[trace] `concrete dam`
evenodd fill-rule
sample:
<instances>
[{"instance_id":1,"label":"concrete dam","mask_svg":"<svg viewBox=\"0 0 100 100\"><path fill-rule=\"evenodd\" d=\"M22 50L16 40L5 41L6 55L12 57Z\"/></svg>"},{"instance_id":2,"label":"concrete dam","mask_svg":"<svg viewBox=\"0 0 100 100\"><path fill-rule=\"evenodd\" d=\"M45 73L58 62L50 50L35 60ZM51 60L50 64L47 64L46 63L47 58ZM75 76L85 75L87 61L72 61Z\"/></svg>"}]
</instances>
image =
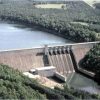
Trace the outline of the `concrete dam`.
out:
<instances>
[{"instance_id":1,"label":"concrete dam","mask_svg":"<svg viewBox=\"0 0 100 100\"><path fill-rule=\"evenodd\" d=\"M0 51L0 64L4 64L8 65L13 68L16 69L17 69L22 72L30 71L31 69L45 67L52 66L56 67L56 71L60 73L62 75L66 77L70 73L74 73L75 71L75 67L79 68L79 62L86 54L94 45L100 43L100 42L90 42L86 43L78 43L70 44L58 45L52 46L46 45L45 47L39 48L24 49L18 50L2 51Z\"/></svg>"}]
</instances>

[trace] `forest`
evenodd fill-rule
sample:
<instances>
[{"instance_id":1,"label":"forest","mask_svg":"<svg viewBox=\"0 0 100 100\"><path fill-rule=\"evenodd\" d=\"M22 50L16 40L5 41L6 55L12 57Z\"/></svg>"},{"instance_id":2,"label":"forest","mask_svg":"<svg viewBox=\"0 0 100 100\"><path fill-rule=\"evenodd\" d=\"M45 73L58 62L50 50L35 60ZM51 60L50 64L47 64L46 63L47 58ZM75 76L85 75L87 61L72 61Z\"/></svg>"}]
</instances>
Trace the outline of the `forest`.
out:
<instances>
[{"instance_id":1,"label":"forest","mask_svg":"<svg viewBox=\"0 0 100 100\"><path fill-rule=\"evenodd\" d=\"M23 23L29 26L29 25L34 28L34 25L37 26L43 30L44 31L48 31L50 30L52 34L57 34L55 35L61 36L67 39L69 39L76 42L96 41L100 40L100 16L97 11L85 3L86 2L81 1L77 1L75 2L71 1L67 1L66 4L66 9L44 9L36 8L33 3L34 2L30 1L29 2L26 0L21 3L21 1L13 2L8 2L11 0L5 0L0 3L0 19L3 20L9 20L12 22Z\"/></svg>"},{"instance_id":2,"label":"forest","mask_svg":"<svg viewBox=\"0 0 100 100\"><path fill-rule=\"evenodd\" d=\"M37 80L31 79L23 75L22 74L22 73L17 70L15 70L6 65L1 64L0 67L0 99L13 99L11 98L16 99L34 99L45 100L49 99L50 100L54 99L59 100L64 100L68 99L68 100L89 99L95 99L99 100L100 98L100 96L99 95L89 94L88 92L84 92L79 90L75 90L74 88L68 88L65 84L63 89L61 89L57 87L56 87L53 89L51 89L47 87L43 86L36 81Z\"/></svg>"},{"instance_id":3,"label":"forest","mask_svg":"<svg viewBox=\"0 0 100 100\"><path fill-rule=\"evenodd\" d=\"M96 73L100 72L100 44L99 44L95 46L86 54L86 55L83 59L81 64L82 68L84 68L95 73Z\"/></svg>"},{"instance_id":4,"label":"forest","mask_svg":"<svg viewBox=\"0 0 100 100\"><path fill-rule=\"evenodd\" d=\"M96 80L100 85L100 44L96 45L85 55L85 56L80 62L80 67L82 67L82 68L94 73L95 73L94 80L95 78L95 82Z\"/></svg>"}]
</instances>

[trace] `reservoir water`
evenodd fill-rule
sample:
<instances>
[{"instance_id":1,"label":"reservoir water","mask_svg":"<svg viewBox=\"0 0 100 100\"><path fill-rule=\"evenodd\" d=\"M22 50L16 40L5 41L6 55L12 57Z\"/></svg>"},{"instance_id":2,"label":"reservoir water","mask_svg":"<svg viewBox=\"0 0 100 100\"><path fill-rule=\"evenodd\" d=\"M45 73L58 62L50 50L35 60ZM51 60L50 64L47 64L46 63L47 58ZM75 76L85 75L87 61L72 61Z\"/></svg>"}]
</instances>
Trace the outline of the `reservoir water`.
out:
<instances>
[{"instance_id":1,"label":"reservoir water","mask_svg":"<svg viewBox=\"0 0 100 100\"><path fill-rule=\"evenodd\" d=\"M71 41L66 40L60 37L56 36L52 34L49 34L46 32L39 31L35 29L29 28L24 27L26 26L14 24L4 23L0 23L0 50L9 50L16 49L27 48L31 48L35 47L44 46L46 44L57 44L70 43ZM93 93L100 93L100 88L97 84L97 83L92 80L85 77L76 73L72 74L74 75L69 76L68 81L67 79L67 84L76 88L80 88L79 89L87 91Z\"/></svg>"},{"instance_id":2,"label":"reservoir water","mask_svg":"<svg viewBox=\"0 0 100 100\"><path fill-rule=\"evenodd\" d=\"M26 28L26 27L22 25L12 24L4 23L0 23L0 50L18 49L25 48L29 48L43 46L45 44L51 44L55 43L54 44L58 43L60 44L65 43L69 43L69 41L57 36L53 35L54 34L49 34L46 32L39 31L35 29L30 28Z\"/></svg>"}]
</instances>

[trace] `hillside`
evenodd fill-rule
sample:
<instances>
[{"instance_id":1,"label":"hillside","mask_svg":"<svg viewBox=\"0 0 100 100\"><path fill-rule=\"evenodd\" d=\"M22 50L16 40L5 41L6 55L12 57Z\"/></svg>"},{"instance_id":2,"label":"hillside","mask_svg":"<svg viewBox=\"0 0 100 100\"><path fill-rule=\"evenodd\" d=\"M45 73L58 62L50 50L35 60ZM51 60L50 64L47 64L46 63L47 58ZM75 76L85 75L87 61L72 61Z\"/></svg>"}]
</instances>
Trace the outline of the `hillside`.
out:
<instances>
[{"instance_id":1,"label":"hillside","mask_svg":"<svg viewBox=\"0 0 100 100\"><path fill-rule=\"evenodd\" d=\"M45 100L50 99L48 100L55 99L59 100L63 99L64 100L64 96L60 94L60 93L49 88L43 86L39 84L36 80L32 79L30 79L27 77L22 75L22 73L16 70L14 70L6 65L0 65L0 99L30 99L37 100L35 99L41 100ZM67 98L66 99L68 99L68 98L71 99L71 96L68 96L66 93Z\"/></svg>"},{"instance_id":2,"label":"hillside","mask_svg":"<svg viewBox=\"0 0 100 100\"><path fill-rule=\"evenodd\" d=\"M34 89L31 88L31 87L27 85L25 85L30 83L37 84L35 80L31 80L26 77L23 76L20 72L16 71L15 71L7 66L3 65L0 65L0 99L13 99L11 98L16 99L30 99L28 98L33 99L31 98L35 99L39 99L43 100L47 98L45 96Z\"/></svg>"},{"instance_id":3,"label":"hillside","mask_svg":"<svg viewBox=\"0 0 100 100\"><path fill-rule=\"evenodd\" d=\"M54 90L43 86L38 83L37 82L37 81L33 79L29 79L28 77L22 75L19 71L15 70L14 70L11 68L5 65L0 65L0 99L32 99L37 100L35 99L42 100L48 99L50 100L54 99L59 100L66 100L66 99L70 100L77 99L75 100L80 99L95 99L99 100L99 96L90 94L89 93L77 90L68 88L65 85L64 89L60 90L59 88L55 88Z\"/></svg>"},{"instance_id":4,"label":"hillside","mask_svg":"<svg viewBox=\"0 0 100 100\"><path fill-rule=\"evenodd\" d=\"M100 84L100 44L96 45L86 54L86 56L80 61L80 65L82 68L94 73L95 73L95 81L99 82L97 83Z\"/></svg>"},{"instance_id":5,"label":"hillside","mask_svg":"<svg viewBox=\"0 0 100 100\"><path fill-rule=\"evenodd\" d=\"M81 65L81 67L93 72L96 73L100 72L100 44L95 46L87 53L87 54L83 59Z\"/></svg>"}]
</instances>

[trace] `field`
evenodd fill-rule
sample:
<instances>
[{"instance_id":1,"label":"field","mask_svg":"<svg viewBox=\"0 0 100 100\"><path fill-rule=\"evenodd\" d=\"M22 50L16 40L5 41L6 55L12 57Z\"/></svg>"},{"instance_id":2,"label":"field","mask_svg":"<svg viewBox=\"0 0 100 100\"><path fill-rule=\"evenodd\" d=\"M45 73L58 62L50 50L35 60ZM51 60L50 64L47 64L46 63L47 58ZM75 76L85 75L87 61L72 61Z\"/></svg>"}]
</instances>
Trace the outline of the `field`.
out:
<instances>
[{"instance_id":1,"label":"field","mask_svg":"<svg viewBox=\"0 0 100 100\"><path fill-rule=\"evenodd\" d=\"M71 22L72 24L76 24L77 25L78 24L86 26L89 26L88 23L84 22Z\"/></svg>"},{"instance_id":2,"label":"field","mask_svg":"<svg viewBox=\"0 0 100 100\"><path fill-rule=\"evenodd\" d=\"M60 9L66 6L64 5L66 4L38 4L34 6L37 8L48 8L48 9L52 8L56 9Z\"/></svg>"}]
</instances>

